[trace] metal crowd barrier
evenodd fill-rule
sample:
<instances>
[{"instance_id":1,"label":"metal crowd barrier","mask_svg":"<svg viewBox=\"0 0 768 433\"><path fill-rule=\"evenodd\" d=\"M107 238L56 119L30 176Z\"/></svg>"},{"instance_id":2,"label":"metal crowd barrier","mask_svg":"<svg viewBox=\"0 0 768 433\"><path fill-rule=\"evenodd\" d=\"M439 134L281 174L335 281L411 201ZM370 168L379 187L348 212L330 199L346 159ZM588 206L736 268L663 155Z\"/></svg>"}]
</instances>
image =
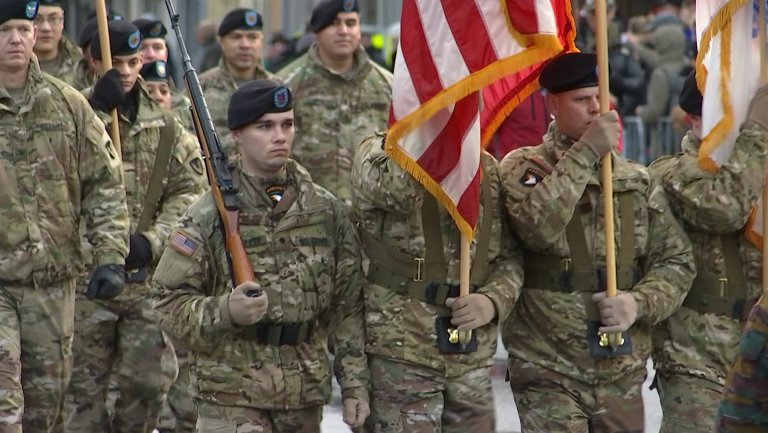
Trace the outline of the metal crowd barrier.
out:
<instances>
[{"instance_id":1,"label":"metal crowd barrier","mask_svg":"<svg viewBox=\"0 0 768 433\"><path fill-rule=\"evenodd\" d=\"M623 129L623 150L622 154L627 158L637 162L646 166L660 157L667 155L674 155L680 151L680 146L683 136L676 133L673 128L669 117L662 117L657 121L655 131L650 126L650 124L645 123L638 117L634 116L622 117ZM656 134L658 141L654 149L651 145L654 133Z\"/></svg>"}]
</instances>

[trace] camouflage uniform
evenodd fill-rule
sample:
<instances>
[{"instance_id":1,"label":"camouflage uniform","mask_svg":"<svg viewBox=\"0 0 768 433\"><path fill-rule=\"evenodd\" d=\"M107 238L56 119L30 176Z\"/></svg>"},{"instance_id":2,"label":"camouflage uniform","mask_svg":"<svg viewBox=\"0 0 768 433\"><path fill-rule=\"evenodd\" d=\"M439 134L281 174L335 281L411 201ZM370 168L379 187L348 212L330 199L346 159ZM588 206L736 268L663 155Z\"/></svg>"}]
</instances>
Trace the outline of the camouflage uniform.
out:
<instances>
[{"instance_id":1,"label":"camouflage uniform","mask_svg":"<svg viewBox=\"0 0 768 433\"><path fill-rule=\"evenodd\" d=\"M367 421L368 428L377 432L421 431L491 432L495 429L490 373L497 342L497 324L506 319L518 297L522 281L522 259L516 251L514 239L499 207L500 179L497 161L489 154L483 153L482 162L493 200L493 210L481 205L480 222L485 212L494 212L486 272L477 278L479 288L474 291L490 298L497 310L497 319L484 326L474 330L478 343L478 351L461 354L443 354L438 349L436 319L452 315L450 310L437 302L430 303L391 291L375 271L368 270L369 285L366 291L366 350L369 354L373 380L371 414ZM378 134L365 139L357 149L351 174L353 203L364 239L372 237L377 241L365 241L367 255L375 248L393 250L411 257L424 257L427 248L421 218L425 189L384 153L383 146L384 135ZM442 206L438 206L442 236L447 265L447 284L458 284L460 235L451 217ZM472 242L470 255L473 261L478 252L478 235Z\"/></svg>"},{"instance_id":2,"label":"camouflage uniform","mask_svg":"<svg viewBox=\"0 0 768 433\"><path fill-rule=\"evenodd\" d=\"M355 149L365 136L387 129L392 91L392 74L371 61L362 46L354 54L354 64L351 70L342 74L333 73L320 61L317 44L310 47L310 51L277 73L294 94L296 135L292 149L292 156L308 169L316 182L334 194L343 204L348 214L352 215L351 203L350 176Z\"/></svg>"},{"instance_id":3,"label":"camouflage uniform","mask_svg":"<svg viewBox=\"0 0 768 433\"><path fill-rule=\"evenodd\" d=\"M173 348L160 330L157 318L151 308L149 279L143 282L130 283L118 298L107 300L86 300L84 283L78 286L76 328L74 348L74 369L68 397L68 413L67 432L142 431L151 432L170 386L178 373ZM150 97L143 80L140 76L136 85L138 113L133 124L122 114L120 124L127 199L131 220L131 232L134 232L143 209L166 112ZM169 168L156 215L148 230L141 233L151 244L153 263L158 261L172 228L187 209L205 190L206 179L197 142L177 123ZM120 395L115 405L114 418L111 422L105 404L105 396L113 366L118 377ZM112 121L106 113L98 113L108 124Z\"/></svg>"},{"instance_id":4,"label":"camouflage uniform","mask_svg":"<svg viewBox=\"0 0 768 433\"><path fill-rule=\"evenodd\" d=\"M370 379L363 346L363 275L360 266L360 252L354 229L334 196L312 182L306 170L290 159L282 175L276 179L260 179L245 173L238 166L233 172L240 204L240 233L256 277L269 299L267 311L261 322L251 327L234 327L229 315L229 294L233 289L217 210L210 192L195 203L176 227L174 237L182 237L189 249L182 253L171 245L165 250L152 283L158 311L164 329L179 345L189 350L191 391L198 409L197 431L245 431L318 432L322 408L331 399L331 381L326 349L329 341L335 349L334 370L344 398L354 398L367 402ZM260 327L279 330L287 324L314 324L314 332L307 332L306 340L280 346L261 342L255 336ZM274 210L265 188L278 184L287 186L282 199Z\"/></svg>"},{"instance_id":5,"label":"camouflage uniform","mask_svg":"<svg viewBox=\"0 0 768 433\"><path fill-rule=\"evenodd\" d=\"M235 163L235 159L239 152L227 126L227 112L231 96L238 87L236 80L228 70L225 59L221 58L219 62L219 66L204 73L199 78L210 113L220 139L221 146L225 151L231 164ZM257 68L253 79L267 79L278 82L282 82L277 76L265 70L260 63Z\"/></svg>"},{"instance_id":6,"label":"camouflage uniform","mask_svg":"<svg viewBox=\"0 0 768 433\"><path fill-rule=\"evenodd\" d=\"M669 208L664 190L651 184L647 169L613 153L613 176L617 263L628 263L628 280L623 283L637 301L638 310L637 321L630 329L633 352L629 355L604 358L592 357L588 343L587 322L599 320L599 313L589 291L562 292L556 287L545 288L534 284L534 278L543 271L536 263L548 258L569 258L579 248L567 240L565 230L576 210L585 235L586 249L594 270L604 268L605 241L597 155L584 143L577 143L558 132L556 123L552 122L541 146L519 149L507 155L501 163L502 180L506 195L506 207L516 233L521 237L525 249L526 281L515 319L507 322L502 336L510 354L510 376L524 431L588 431L588 420L597 431L642 431L643 421L640 387L644 379L646 362L651 352L651 327L665 319L679 307L695 275L694 261L689 241ZM622 223L627 219L618 217L624 198L628 213L634 213L634 235L632 256L622 257Z\"/></svg>"},{"instance_id":7,"label":"camouflage uniform","mask_svg":"<svg viewBox=\"0 0 768 433\"><path fill-rule=\"evenodd\" d=\"M191 102L184 92L184 90L174 88L172 84L168 83L171 87L171 108L177 119L181 121L184 129L192 134L196 134L196 132L192 115L190 108Z\"/></svg>"},{"instance_id":8,"label":"camouflage uniform","mask_svg":"<svg viewBox=\"0 0 768 433\"><path fill-rule=\"evenodd\" d=\"M715 174L700 168L697 161L699 142L690 131L682 143L683 153L657 160L649 168L654 180L664 187L670 199L670 206L687 231L692 243L699 275L682 307L666 321L654 329L653 354L664 416L662 431L683 433L713 429L716 409L720 400L728 369L736 355L736 349L745 314L762 292L761 252L743 236L743 228L760 195L765 179L766 148L768 141L765 130L750 121L743 126L730 160ZM744 286L739 288L744 293L736 293L733 275L727 275L723 236L735 236L740 260L735 270L743 274ZM739 314L734 317L699 308L696 299L711 296L719 299L723 295L739 299L725 303L730 311L736 306ZM712 278L730 277L729 293L708 293L706 277Z\"/></svg>"},{"instance_id":9,"label":"camouflage uniform","mask_svg":"<svg viewBox=\"0 0 768 433\"><path fill-rule=\"evenodd\" d=\"M84 266L78 229L81 222L96 255L97 265L122 264L128 251L128 220L122 174L116 154L102 123L95 115L85 99L66 84L41 72L34 55L30 64L24 100L20 106L14 103L5 89L0 85L0 204L0 219L3 229L0 235L0 409L0 432L26 432L61 432L64 395L71 371L71 351L75 298L75 279Z\"/></svg>"},{"instance_id":10,"label":"camouflage uniform","mask_svg":"<svg viewBox=\"0 0 768 433\"><path fill-rule=\"evenodd\" d=\"M97 74L90 70L87 59L80 59L77 63L73 80L72 85L76 90L81 91L93 86L97 80Z\"/></svg>"},{"instance_id":11,"label":"camouflage uniform","mask_svg":"<svg viewBox=\"0 0 768 433\"><path fill-rule=\"evenodd\" d=\"M64 82L69 85L74 86L76 79L76 73L79 61L82 60L82 50L69 37L66 33L62 33L62 36L58 45L58 54L56 60L56 64L54 68L43 72L45 72Z\"/></svg>"},{"instance_id":12,"label":"camouflage uniform","mask_svg":"<svg viewBox=\"0 0 768 433\"><path fill-rule=\"evenodd\" d=\"M768 431L768 416L765 409L768 402L768 297L764 294L752 309L738 345L738 353L732 366L724 390L724 397L720 403L716 418L716 432L721 433L758 433Z\"/></svg>"}]
</instances>

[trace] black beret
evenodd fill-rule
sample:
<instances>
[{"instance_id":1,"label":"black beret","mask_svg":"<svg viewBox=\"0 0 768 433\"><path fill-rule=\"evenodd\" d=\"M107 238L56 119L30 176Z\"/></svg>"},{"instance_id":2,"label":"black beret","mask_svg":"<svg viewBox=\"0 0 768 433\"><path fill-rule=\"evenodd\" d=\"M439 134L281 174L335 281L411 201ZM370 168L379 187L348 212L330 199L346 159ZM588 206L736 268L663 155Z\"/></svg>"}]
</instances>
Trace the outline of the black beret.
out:
<instances>
[{"instance_id":1,"label":"black beret","mask_svg":"<svg viewBox=\"0 0 768 433\"><path fill-rule=\"evenodd\" d=\"M703 97L698 88L694 69L685 79L682 90L679 97L679 105L684 111L692 115L696 115L700 116L702 113Z\"/></svg>"},{"instance_id":2,"label":"black beret","mask_svg":"<svg viewBox=\"0 0 768 433\"><path fill-rule=\"evenodd\" d=\"M555 94L598 85L597 70L597 56L593 53L567 53L554 59L544 67L539 78L540 85L550 93Z\"/></svg>"},{"instance_id":3,"label":"black beret","mask_svg":"<svg viewBox=\"0 0 768 433\"><path fill-rule=\"evenodd\" d=\"M91 43L92 39L98 30L98 19L95 17L91 17L85 24L79 35L78 44L81 48L85 48ZM120 15L114 15L108 14L108 21L115 20L123 20L123 17Z\"/></svg>"},{"instance_id":4,"label":"black beret","mask_svg":"<svg viewBox=\"0 0 768 433\"><path fill-rule=\"evenodd\" d=\"M122 15L118 13L111 11L109 5L106 6L107 17L108 21L115 20L122 20L124 19ZM91 5L88 9L88 13L86 17L89 20L96 17L96 13L95 6Z\"/></svg>"},{"instance_id":5,"label":"black beret","mask_svg":"<svg viewBox=\"0 0 768 433\"><path fill-rule=\"evenodd\" d=\"M312 32L316 33L324 29L332 24L340 12L359 12L358 6L356 0L325 0L314 8L310 22L310 28Z\"/></svg>"},{"instance_id":6,"label":"black beret","mask_svg":"<svg viewBox=\"0 0 768 433\"><path fill-rule=\"evenodd\" d=\"M167 34L167 30L162 22L158 20L139 19L132 22L138 28L141 33L143 39L162 38L164 39Z\"/></svg>"},{"instance_id":7,"label":"black beret","mask_svg":"<svg viewBox=\"0 0 768 433\"><path fill-rule=\"evenodd\" d=\"M235 30L261 30L263 26L263 21L261 15L254 10L242 8L238 8L231 11L225 16L218 29L218 35L223 36Z\"/></svg>"},{"instance_id":8,"label":"black beret","mask_svg":"<svg viewBox=\"0 0 768 433\"><path fill-rule=\"evenodd\" d=\"M128 56L139 52L141 45L141 33L132 23L122 20L108 21L108 26L111 56ZM93 37L90 48L91 56L97 60L102 60L100 38L97 31Z\"/></svg>"},{"instance_id":9,"label":"black beret","mask_svg":"<svg viewBox=\"0 0 768 433\"><path fill-rule=\"evenodd\" d=\"M159 60L144 65L141 70L140 74L146 81L151 82L169 82L170 78L169 77L170 72L168 66L164 61Z\"/></svg>"},{"instance_id":10,"label":"black beret","mask_svg":"<svg viewBox=\"0 0 768 433\"><path fill-rule=\"evenodd\" d=\"M13 19L30 20L28 21L34 20L37 15L38 7L39 6L37 1L23 0L0 0L0 24L2 24Z\"/></svg>"},{"instance_id":11,"label":"black beret","mask_svg":"<svg viewBox=\"0 0 768 433\"><path fill-rule=\"evenodd\" d=\"M62 0L40 0L40 6L52 6L59 7L63 9L63 4Z\"/></svg>"},{"instance_id":12,"label":"black beret","mask_svg":"<svg viewBox=\"0 0 768 433\"><path fill-rule=\"evenodd\" d=\"M228 110L227 128L231 130L237 130L259 120L265 114L286 112L293 108L291 93L288 88L269 80L252 80L241 86L235 91L231 97Z\"/></svg>"}]
</instances>

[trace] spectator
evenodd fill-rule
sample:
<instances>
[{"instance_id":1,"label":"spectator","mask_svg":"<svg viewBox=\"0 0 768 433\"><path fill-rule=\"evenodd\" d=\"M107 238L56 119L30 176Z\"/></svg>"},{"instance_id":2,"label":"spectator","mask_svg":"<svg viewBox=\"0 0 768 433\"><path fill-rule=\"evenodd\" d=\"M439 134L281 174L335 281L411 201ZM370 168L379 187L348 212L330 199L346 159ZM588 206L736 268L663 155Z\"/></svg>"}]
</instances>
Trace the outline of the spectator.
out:
<instances>
[{"instance_id":1,"label":"spectator","mask_svg":"<svg viewBox=\"0 0 768 433\"><path fill-rule=\"evenodd\" d=\"M389 26L387 30L387 39L386 52L387 66L390 71L394 71L395 60L399 43L401 27L399 21Z\"/></svg>"},{"instance_id":2,"label":"spectator","mask_svg":"<svg viewBox=\"0 0 768 433\"><path fill-rule=\"evenodd\" d=\"M640 37L636 32L631 32L626 35L629 43L634 47L642 61L648 70L652 71L663 62L660 56L658 45L659 40L667 35L672 35L676 40L678 30L683 38L683 55L686 50L686 45L684 31L684 24L679 20L680 7L683 0L658 0L661 4L656 8L656 12L650 23L643 29L647 33L647 37ZM644 42L651 42L649 46Z\"/></svg>"},{"instance_id":3,"label":"spectator","mask_svg":"<svg viewBox=\"0 0 768 433\"><path fill-rule=\"evenodd\" d=\"M205 19L198 24L196 31L196 41L201 47L202 53L198 59L197 65L197 69L200 74L217 66L222 55L221 47L216 39L216 35L217 27L215 22L210 19Z\"/></svg>"},{"instance_id":4,"label":"spectator","mask_svg":"<svg viewBox=\"0 0 768 433\"><path fill-rule=\"evenodd\" d=\"M298 57L296 54L296 47L297 41L288 39L279 32L272 37L265 62L266 69L271 72L276 72L286 66Z\"/></svg>"}]
</instances>

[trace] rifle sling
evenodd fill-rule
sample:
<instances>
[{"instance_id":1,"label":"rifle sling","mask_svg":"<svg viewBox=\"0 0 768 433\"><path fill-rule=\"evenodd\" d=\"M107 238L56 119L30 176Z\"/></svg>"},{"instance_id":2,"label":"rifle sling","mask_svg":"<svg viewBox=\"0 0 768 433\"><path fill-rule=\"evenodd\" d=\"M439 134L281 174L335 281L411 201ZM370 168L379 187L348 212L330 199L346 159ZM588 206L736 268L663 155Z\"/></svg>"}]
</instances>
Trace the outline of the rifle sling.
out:
<instances>
[{"instance_id":1,"label":"rifle sling","mask_svg":"<svg viewBox=\"0 0 768 433\"><path fill-rule=\"evenodd\" d=\"M172 148L175 140L175 121L174 116L164 112L165 126L161 129L158 149L143 208L136 230L137 234L147 230L152 222L156 213L163 188L163 182L166 177L169 166Z\"/></svg>"}]
</instances>

